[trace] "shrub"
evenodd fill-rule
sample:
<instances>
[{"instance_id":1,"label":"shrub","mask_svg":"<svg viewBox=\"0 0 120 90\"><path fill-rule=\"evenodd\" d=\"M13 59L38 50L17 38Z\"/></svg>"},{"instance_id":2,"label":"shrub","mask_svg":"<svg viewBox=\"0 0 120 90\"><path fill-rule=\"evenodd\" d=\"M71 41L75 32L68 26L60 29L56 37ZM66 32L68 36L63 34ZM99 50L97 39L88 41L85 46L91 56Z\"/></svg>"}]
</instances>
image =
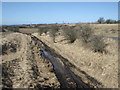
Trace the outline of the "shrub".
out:
<instances>
[{"instance_id":1,"label":"shrub","mask_svg":"<svg viewBox=\"0 0 120 90\"><path fill-rule=\"evenodd\" d=\"M13 30L15 32L19 32L19 27L14 27Z\"/></svg>"},{"instance_id":2,"label":"shrub","mask_svg":"<svg viewBox=\"0 0 120 90\"><path fill-rule=\"evenodd\" d=\"M2 28L1 32L2 30L2 32L6 32L6 29Z\"/></svg>"},{"instance_id":3,"label":"shrub","mask_svg":"<svg viewBox=\"0 0 120 90\"><path fill-rule=\"evenodd\" d=\"M43 32L43 30L39 29L38 30L40 36L41 36Z\"/></svg>"},{"instance_id":4,"label":"shrub","mask_svg":"<svg viewBox=\"0 0 120 90\"><path fill-rule=\"evenodd\" d=\"M77 33L75 29L74 31L74 27L66 26L64 27L63 28L63 35L68 41L69 39L69 43L74 43L74 42L77 38Z\"/></svg>"},{"instance_id":5,"label":"shrub","mask_svg":"<svg viewBox=\"0 0 120 90\"><path fill-rule=\"evenodd\" d=\"M89 24L84 24L86 25L82 25L77 28L78 30L77 34L79 34L77 36L79 40L80 40L87 46L89 46L87 47L91 49L95 52L99 52L101 53L105 52L105 49L106 45L102 38L103 37L100 37L94 36L94 33Z\"/></svg>"},{"instance_id":6,"label":"shrub","mask_svg":"<svg viewBox=\"0 0 120 90\"><path fill-rule=\"evenodd\" d=\"M7 28L3 28L7 30L5 31L9 30L7 31L18 32L19 32L19 27L15 26L8 26Z\"/></svg>"},{"instance_id":7,"label":"shrub","mask_svg":"<svg viewBox=\"0 0 120 90\"><path fill-rule=\"evenodd\" d=\"M96 37L94 36L88 44L91 49L95 52L100 52L101 53L106 52L105 47L106 49L107 44L105 44L102 38L103 37Z\"/></svg>"},{"instance_id":8,"label":"shrub","mask_svg":"<svg viewBox=\"0 0 120 90\"><path fill-rule=\"evenodd\" d=\"M8 42L10 43L6 43L2 45L2 53L0 54L4 55L9 53L10 52L16 53L14 52L16 52L18 47L20 46L18 45L17 45L14 43Z\"/></svg>"},{"instance_id":9,"label":"shrub","mask_svg":"<svg viewBox=\"0 0 120 90\"><path fill-rule=\"evenodd\" d=\"M88 43L90 39L93 35L93 32L89 24L84 24L86 25L82 25L77 29L79 29L77 33L78 40L79 39L81 39L83 43Z\"/></svg>"},{"instance_id":10,"label":"shrub","mask_svg":"<svg viewBox=\"0 0 120 90\"><path fill-rule=\"evenodd\" d=\"M46 34L48 31L48 27L40 27L39 26L38 31L40 35L41 36L44 32Z\"/></svg>"},{"instance_id":11,"label":"shrub","mask_svg":"<svg viewBox=\"0 0 120 90\"><path fill-rule=\"evenodd\" d=\"M107 51L105 49L107 45L105 43L102 38L103 37L99 37L95 36L93 31L91 27L90 28L90 24L80 24L82 25L78 25L75 27L71 27L69 26L63 27L63 35L66 39L70 41L70 43L74 43L75 40L78 39L81 41L82 41L83 44L95 52L99 52L102 53Z\"/></svg>"},{"instance_id":12,"label":"shrub","mask_svg":"<svg viewBox=\"0 0 120 90\"><path fill-rule=\"evenodd\" d=\"M50 30L49 33L50 37L52 37L54 44L55 42L55 38L57 34L57 33L59 30L59 26L55 24L50 26Z\"/></svg>"}]
</instances>

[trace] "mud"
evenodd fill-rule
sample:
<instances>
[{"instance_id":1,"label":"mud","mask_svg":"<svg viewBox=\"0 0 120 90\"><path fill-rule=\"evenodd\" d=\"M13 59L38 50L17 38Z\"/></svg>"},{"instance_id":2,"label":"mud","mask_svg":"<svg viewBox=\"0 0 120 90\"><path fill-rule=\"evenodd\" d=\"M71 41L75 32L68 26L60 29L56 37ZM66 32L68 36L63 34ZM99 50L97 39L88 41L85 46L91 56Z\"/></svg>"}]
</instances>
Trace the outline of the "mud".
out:
<instances>
[{"instance_id":1,"label":"mud","mask_svg":"<svg viewBox=\"0 0 120 90\"><path fill-rule=\"evenodd\" d=\"M37 89L42 88L93 88L99 88L103 87L102 83L99 82L89 75L83 71L79 69L71 63L65 58L54 50L52 49L46 44L42 41L36 37L30 34L14 33L6 35L3 39L2 37L2 41L0 44L3 48L2 47L2 52L0 58L2 58L2 64L1 62L2 68L2 82L3 88L33 88Z\"/></svg>"},{"instance_id":2,"label":"mud","mask_svg":"<svg viewBox=\"0 0 120 90\"><path fill-rule=\"evenodd\" d=\"M81 88L94 88L103 87L102 83L99 82L85 73L85 72L80 70L77 68L66 59L59 54L49 47L43 42L37 38L38 37L33 36L33 39L39 47L40 49L42 46L42 51L46 58L50 60L49 61L53 64L56 75L57 76L60 83L61 83L61 87L66 88L76 88L74 87ZM77 70L81 76L79 76L73 72L76 70Z\"/></svg>"},{"instance_id":3,"label":"mud","mask_svg":"<svg viewBox=\"0 0 120 90\"><path fill-rule=\"evenodd\" d=\"M1 56L0 54L0 58L2 58L2 64L1 62L2 68L2 84L3 88L38 88L49 88L47 87L59 88L60 86L60 84L53 71L53 69L52 64L45 59L40 56L38 48L32 40L30 36L24 34L18 33L7 34L3 39L2 37L2 43L1 41L0 45L3 46Z\"/></svg>"}]
</instances>

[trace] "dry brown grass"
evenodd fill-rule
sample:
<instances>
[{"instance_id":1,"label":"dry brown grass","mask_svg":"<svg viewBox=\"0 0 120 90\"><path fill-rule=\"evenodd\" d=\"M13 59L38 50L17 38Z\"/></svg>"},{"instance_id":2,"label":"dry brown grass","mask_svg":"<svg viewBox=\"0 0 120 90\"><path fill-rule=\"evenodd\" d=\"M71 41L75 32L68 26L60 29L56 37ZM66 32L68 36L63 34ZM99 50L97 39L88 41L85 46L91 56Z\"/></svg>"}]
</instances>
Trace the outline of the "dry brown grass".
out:
<instances>
[{"instance_id":1,"label":"dry brown grass","mask_svg":"<svg viewBox=\"0 0 120 90\"><path fill-rule=\"evenodd\" d=\"M38 31L38 29L32 28L19 28L19 31L23 33L33 33Z\"/></svg>"},{"instance_id":2,"label":"dry brown grass","mask_svg":"<svg viewBox=\"0 0 120 90\"><path fill-rule=\"evenodd\" d=\"M69 44L55 43L54 44L54 45L58 47L61 51L69 56L71 56L74 60L73 62L71 59L71 62L76 64L76 66L80 68L82 70L89 74L89 75L93 77L104 84L105 86L105 87L109 88L113 88L117 87L118 83L117 84L118 77L117 79L118 71L118 66L117 68L118 60L118 56L117 47L118 49L116 41L109 39L105 39L105 41L109 44L106 49L108 50L109 54L105 54L95 53L89 49L84 47L83 46L78 40L73 44ZM48 41L50 41L51 40L49 36L45 36L41 37ZM54 47L52 44L52 46L53 49Z\"/></svg>"},{"instance_id":3,"label":"dry brown grass","mask_svg":"<svg viewBox=\"0 0 120 90\"><path fill-rule=\"evenodd\" d=\"M107 44L106 49L109 52L106 54L96 53L92 51L88 48L85 48L83 43L78 40L77 40L72 44L65 44L64 45L65 41L61 41L65 38L61 36L58 36L56 39L57 43L48 43L51 44L52 48L54 48L54 46L60 49L59 53L65 56L65 54L73 58L69 61L76 65L76 67L77 67L89 74L89 75L93 77L99 81L102 82L105 88L117 88L118 86L118 54L118 42L115 40L114 40L107 38L103 38L103 41ZM106 25L98 24L91 24L94 26L91 28L94 28L97 35L101 35L102 33L106 31L110 31L112 29L116 30L117 29L116 24L109 24L111 25L104 24ZM41 38L42 38L50 42L51 42L51 37L50 39L49 35L45 35L47 36L41 36ZM105 33L104 35L112 36L116 36L117 33L111 34L113 35L108 35L111 33ZM102 31L99 31L100 30Z\"/></svg>"},{"instance_id":4,"label":"dry brown grass","mask_svg":"<svg viewBox=\"0 0 120 90\"><path fill-rule=\"evenodd\" d=\"M118 24L91 24L91 26L93 29L95 33L95 35L101 35L111 37L118 37Z\"/></svg>"}]
</instances>

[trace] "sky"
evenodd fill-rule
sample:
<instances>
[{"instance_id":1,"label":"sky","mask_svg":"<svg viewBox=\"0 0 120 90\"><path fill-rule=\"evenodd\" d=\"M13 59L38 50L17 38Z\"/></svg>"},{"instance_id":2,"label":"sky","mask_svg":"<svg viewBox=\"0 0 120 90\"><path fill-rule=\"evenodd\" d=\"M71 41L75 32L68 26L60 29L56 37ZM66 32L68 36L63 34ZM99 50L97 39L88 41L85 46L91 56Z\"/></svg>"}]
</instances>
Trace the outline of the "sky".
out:
<instances>
[{"instance_id":1,"label":"sky","mask_svg":"<svg viewBox=\"0 0 120 90\"><path fill-rule=\"evenodd\" d=\"M99 18L100 17L104 17L105 19L109 19L118 20L118 3L116 2L2 2L2 24L5 25L25 24L41 24L58 23L70 23L87 22L96 22Z\"/></svg>"}]
</instances>

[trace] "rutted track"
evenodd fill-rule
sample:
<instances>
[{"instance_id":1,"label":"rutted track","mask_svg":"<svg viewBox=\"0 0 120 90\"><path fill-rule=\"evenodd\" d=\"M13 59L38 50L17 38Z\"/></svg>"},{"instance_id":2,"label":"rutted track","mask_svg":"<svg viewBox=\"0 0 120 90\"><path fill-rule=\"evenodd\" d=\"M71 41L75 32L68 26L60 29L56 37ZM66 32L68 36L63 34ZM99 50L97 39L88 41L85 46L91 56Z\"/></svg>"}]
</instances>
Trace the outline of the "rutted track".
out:
<instances>
[{"instance_id":1,"label":"rutted track","mask_svg":"<svg viewBox=\"0 0 120 90\"><path fill-rule=\"evenodd\" d=\"M54 71L61 85L61 88L89 88L93 87L91 88L97 87L95 88L99 87L102 87L102 84L93 78L88 75L84 72L78 69L66 59L60 55L58 54L53 50L49 47L42 41L36 37L32 35L30 35L31 37L35 42L37 46L39 46L41 53L41 55L49 60L52 64L54 68ZM81 73L85 75L89 82L90 83L85 83L82 79L82 77L80 77L75 74L74 73L70 68L70 67L74 68Z\"/></svg>"},{"instance_id":2,"label":"rutted track","mask_svg":"<svg viewBox=\"0 0 120 90\"><path fill-rule=\"evenodd\" d=\"M40 52L38 48L35 44L31 37L25 34L19 33L11 33L2 38L2 43L1 41L0 45L3 46L1 55L0 56L1 60L2 58L0 65L2 65L2 77L0 77L2 81L2 87L3 89L6 88L10 89L15 88L25 88L27 89L32 88L36 89L45 88L59 88L60 86L60 84L54 72L53 71L53 67L51 63L47 61L47 59L42 58L39 54Z\"/></svg>"}]
</instances>

